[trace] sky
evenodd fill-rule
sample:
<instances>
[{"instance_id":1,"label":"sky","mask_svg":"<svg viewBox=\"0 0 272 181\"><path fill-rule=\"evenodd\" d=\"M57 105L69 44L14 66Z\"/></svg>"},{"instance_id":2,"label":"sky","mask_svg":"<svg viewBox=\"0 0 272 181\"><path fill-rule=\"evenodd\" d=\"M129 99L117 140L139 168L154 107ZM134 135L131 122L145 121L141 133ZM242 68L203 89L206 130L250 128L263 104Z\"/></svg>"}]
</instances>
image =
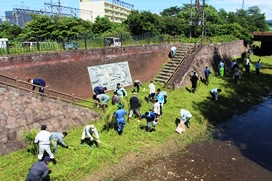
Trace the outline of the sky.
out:
<instances>
[{"instance_id":1,"label":"sky","mask_svg":"<svg viewBox=\"0 0 272 181\"><path fill-rule=\"evenodd\" d=\"M52 1L52 3L57 5L59 1L60 1L61 5L69 7L79 8L79 0L45 0L46 1L38 0L0 0L0 19L5 15L5 11L11 11L15 8L21 8L26 9L28 8L32 10L44 10L44 2L49 3ZM169 1L163 0L121 0L126 3L134 5L134 10L146 11L150 11L153 13L158 13L162 11L167 8L175 6L182 7L184 3L186 4L190 4L191 0L173 0ZM234 12L238 9L242 9L243 0L206 0L205 2L209 5L214 6L217 10L224 9L229 12L229 11ZM272 20L272 0L244 0L244 9L246 10L250 7L257 6L261 9L261 13L265 13L267 20ZM106 1L112 2L111 0ZM199 1L202 2L202 0Z\"/></svg>"}]
</instances>

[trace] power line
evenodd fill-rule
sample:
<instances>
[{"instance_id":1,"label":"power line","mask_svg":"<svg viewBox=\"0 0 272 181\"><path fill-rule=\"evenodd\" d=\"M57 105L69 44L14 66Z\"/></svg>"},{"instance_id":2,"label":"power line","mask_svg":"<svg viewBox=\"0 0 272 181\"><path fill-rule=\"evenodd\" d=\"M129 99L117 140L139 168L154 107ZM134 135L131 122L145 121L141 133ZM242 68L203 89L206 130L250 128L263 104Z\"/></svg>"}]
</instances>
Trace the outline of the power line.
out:
<instances>
[{"instance_id":1,"label":"power line","mask_svg":"<svg viewBox=\"0 0 272 181\"><path fill-rule=\"evenodd\" d=\"M60 5L60 2L58 5L54 5L51 3L44 3L45 7L45 11L46 11L46 7L50 8L51 9L51 13L58 14L60 16L64 14L62 13L60 12L66 12L65 14L70 14L70 16L79 16L81 14L89 14L91 16L91 20L93 20L93 15L92 11L91 11L75 8L63 6Z\"/></svg>"},{"instance_id":2,"label":"power line","mask_svg":"<svg viewBox=\"0 0 272 181\"><path fill-rule=\"evenodd\" d=\"M134 9L134 5L124 2L123 2L119 0L113 0L112 3L113 4L115 4L126 8L132 10Z\"/></svg>"}]
</instances>

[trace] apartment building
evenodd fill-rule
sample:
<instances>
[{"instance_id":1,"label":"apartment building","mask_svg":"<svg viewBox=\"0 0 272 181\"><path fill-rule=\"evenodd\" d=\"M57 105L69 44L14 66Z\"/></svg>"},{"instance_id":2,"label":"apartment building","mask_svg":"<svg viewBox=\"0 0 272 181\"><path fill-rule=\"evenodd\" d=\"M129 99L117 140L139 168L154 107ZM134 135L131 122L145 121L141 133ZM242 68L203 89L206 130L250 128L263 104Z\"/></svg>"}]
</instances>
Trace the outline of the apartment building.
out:
<instances>
[{"instance_id":1,"label":"apartment building","mask_svg":"<svg viewBox=\"0 0 272 181\"><path fill-rule=\"evenodd\" d=\"M80 1L79 5L81 10L84 10L91 11L92 13L93 14L85 13L82 11L80 13L80 18L84 19L85 20L89 20L92 22L94 22L96 17L98 16L103 17L108 17L111 22L118 23L122 23L122 21L124 21L130 13L131 11L131 9L127 8L127 7L115 4L114 1L110 2L105 0L80 0Z\"/></svg>"}]
</instances>

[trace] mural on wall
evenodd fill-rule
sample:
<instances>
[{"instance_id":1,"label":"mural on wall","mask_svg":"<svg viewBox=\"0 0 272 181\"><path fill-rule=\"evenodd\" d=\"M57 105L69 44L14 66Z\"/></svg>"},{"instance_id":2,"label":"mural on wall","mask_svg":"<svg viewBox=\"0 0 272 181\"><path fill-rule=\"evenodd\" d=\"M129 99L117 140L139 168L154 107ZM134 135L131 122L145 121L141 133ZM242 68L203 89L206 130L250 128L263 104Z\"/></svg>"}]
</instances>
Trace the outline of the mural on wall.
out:
<instances>
[{"instance_id":1,"label":"mural on wall","mask_svg":"<svg viewBox=\"0 0 272 181\"><path fill-rule=\"evenodd\" d=\"M129 67L127 60L126 62L122 62L109 64L105 64L96 66L93 66L87 67L89 74L92 87L100 86L107 87L108 90L112 90L116 87L117 83L120 83L122 87L123 86L127 86L132 85L132 80Z\"/></svg>"}]
</instances>

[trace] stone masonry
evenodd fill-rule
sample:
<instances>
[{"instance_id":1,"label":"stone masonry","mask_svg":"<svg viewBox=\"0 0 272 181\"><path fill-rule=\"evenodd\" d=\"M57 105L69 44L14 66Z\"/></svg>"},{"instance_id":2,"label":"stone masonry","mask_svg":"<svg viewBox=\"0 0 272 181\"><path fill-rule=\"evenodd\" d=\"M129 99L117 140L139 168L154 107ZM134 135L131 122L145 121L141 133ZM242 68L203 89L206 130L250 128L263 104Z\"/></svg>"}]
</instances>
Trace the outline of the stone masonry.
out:
<instances>
[{"instance_id":1,"label":"stone masonry","mask_svg":"<svg viewBox=\"0 0 272 181\"><path fill-rule=\"evenodd\" d=\"M23 140L23 135L24 131L28 131L34 128L39 130L41 125L43 124L47 125L49 131L66 131L73 126L79 127L88 122L92 122L100 118L100 115L88 109L79 107L71 104L65 103L60 101L47 98L41 99L42 98L37 98L29 92L24 92L11 88L4 88L0 86L0 150L0 154L5 154L10 152L21 148L25 146Z\"/></svg>"}]
</instances>

